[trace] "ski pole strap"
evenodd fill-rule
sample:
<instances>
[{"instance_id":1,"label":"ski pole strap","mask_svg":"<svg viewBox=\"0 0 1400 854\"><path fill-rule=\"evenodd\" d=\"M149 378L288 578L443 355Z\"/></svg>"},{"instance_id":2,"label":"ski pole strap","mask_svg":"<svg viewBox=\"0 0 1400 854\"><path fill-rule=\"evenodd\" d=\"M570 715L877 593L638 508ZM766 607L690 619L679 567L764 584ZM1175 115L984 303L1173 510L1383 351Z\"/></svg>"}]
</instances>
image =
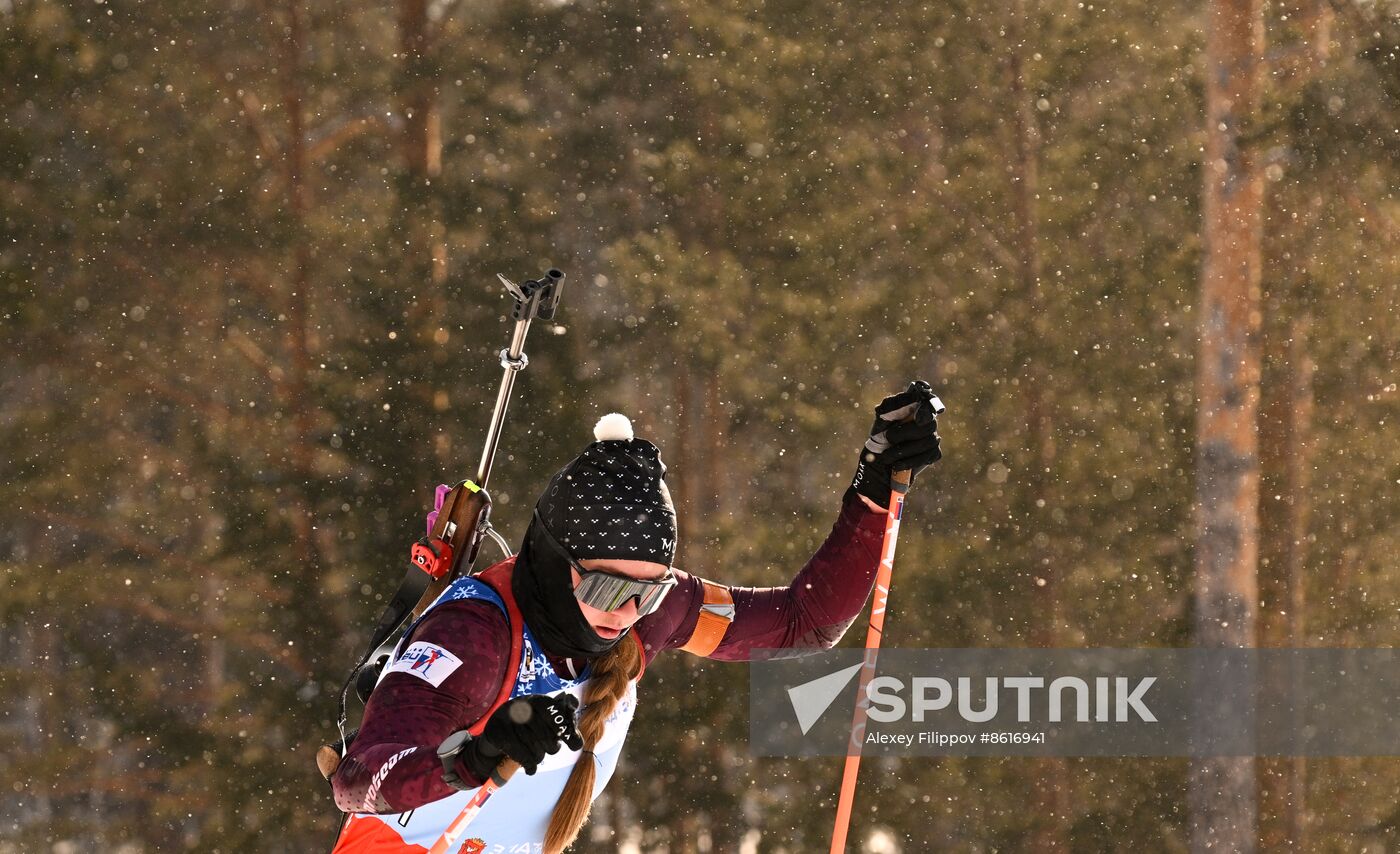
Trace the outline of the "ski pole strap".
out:
<instances>
[{"instance_id":1,"label":"ski pole strap","mask_svg":"<svg viewBox=\"0 0 1400 854\"><path fill-rule=\"evenodd\" d=\"M704 579L700 579L703 586L703 603L700 610L695 629L690 638L681 648L686 651L702 657L710 655L720 644L735 616L735 609L732 595L728 587L716 584Z\"/></svg>"}]
</instances>

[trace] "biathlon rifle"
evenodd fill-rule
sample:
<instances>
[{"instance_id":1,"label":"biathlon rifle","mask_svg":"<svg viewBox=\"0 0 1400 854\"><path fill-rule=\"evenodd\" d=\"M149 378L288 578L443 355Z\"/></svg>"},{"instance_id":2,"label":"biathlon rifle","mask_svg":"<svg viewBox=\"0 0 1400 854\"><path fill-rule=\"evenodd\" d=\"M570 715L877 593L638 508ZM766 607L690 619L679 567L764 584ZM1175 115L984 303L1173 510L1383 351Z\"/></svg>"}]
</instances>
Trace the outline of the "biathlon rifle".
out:
<instances>
[{"instance_id":1,"label":"biathlon rifle","mask_svg":"<svg viewBox=\"0 0 1400 854\"><path fill-rule=\"evenodd\" d=\"M444 498L431 532L411 547L408 571L375 628L367 649L346 680L340 695L337 723L340 740L317 750L317 767L324 778L330 780L357 733L345 731L350 686L354 685L361 700L366 702L390 653L385 645L397 629L420 616L454 580L470 572L484 540L489 536L510 556L508 544L490 525L491 500L487 488L515 378L529 363L523 347L533 319L553 320L562 294L564 272L551 268L541 277L518 285L501 275L497 277L514 301L512 316L514 325L508 346L500 352L500 362L504 371L475 478L455 484Z\"/></svg>"}]
</instances>

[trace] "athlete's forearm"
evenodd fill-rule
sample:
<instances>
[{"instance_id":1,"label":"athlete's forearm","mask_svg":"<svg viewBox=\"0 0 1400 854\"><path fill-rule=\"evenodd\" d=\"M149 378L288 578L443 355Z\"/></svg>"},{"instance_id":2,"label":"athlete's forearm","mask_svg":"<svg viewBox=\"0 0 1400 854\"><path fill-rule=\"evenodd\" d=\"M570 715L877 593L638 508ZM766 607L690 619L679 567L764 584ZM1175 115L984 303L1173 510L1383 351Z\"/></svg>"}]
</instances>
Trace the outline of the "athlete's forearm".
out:
<instances>
[{"instance_id":1,"label":"athlete's forearm","mask_svg":"<svg viewBox=\"0 0 1400 854\"><path fill-rule=\"evenodd\" d=\"M861 611L873 587L887 513L870 509L857 498L848 495L830 535L789 586L777 588L732 588L736 615L718 648L709 657L724 660L747 660L755 649L790 648L829 648L836 643Z\"/></svg>"},{"instance_id":2,"label":"athlete's forearm","mask_svg":"<svg viewBox=\"0 0 1400 854\"><path fill-rule=\"evenodd\" d=\"M336 804L344 812L371 813L399 813L452 794L452 790L441 779L441 767L432 746L399 743L380 743L346 756L338 768L333 783Z\"/></svg>"}]
</instances>

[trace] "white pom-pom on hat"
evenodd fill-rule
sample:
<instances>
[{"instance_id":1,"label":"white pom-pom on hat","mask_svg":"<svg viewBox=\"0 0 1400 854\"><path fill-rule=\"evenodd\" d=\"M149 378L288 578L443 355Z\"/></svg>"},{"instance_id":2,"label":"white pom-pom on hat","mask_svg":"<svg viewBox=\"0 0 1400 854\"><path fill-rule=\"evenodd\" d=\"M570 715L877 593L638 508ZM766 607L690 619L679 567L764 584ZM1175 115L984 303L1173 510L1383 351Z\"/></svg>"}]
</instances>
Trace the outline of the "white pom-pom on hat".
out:
<instances>
[{"instance_id":1,"label":"white pom-pom on hat","mask_svg":"<svg viewBox=\"0 0 1400 854\"><path fill-rule=\"evenodd\" d=\"M594 427L595 440L600 441L620 440L625 441L634 439L634 434L631 422L626 416L620 413L609 413L601 418Z\"/></svg>"}]
</instances>

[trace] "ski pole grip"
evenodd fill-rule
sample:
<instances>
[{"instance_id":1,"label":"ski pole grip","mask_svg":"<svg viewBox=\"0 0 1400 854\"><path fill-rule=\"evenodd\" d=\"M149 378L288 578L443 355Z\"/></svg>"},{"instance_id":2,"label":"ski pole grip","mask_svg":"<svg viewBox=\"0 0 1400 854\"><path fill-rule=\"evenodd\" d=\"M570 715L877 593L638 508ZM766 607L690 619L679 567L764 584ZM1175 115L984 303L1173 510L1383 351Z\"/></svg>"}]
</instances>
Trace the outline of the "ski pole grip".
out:
<instances>
[{"instance_id":1,"label":"ski pole grip","mask_svg":"<svg viewBox=\"0 0 1400 854\"><path fill-rule=\"evenodd\" d=\"M912 480L912 473L910 469L893 471L891 478L892 485L898 493L907 492ZM932 392L931 386L922 381L914 381L909 384L907 391L909 393ZM937 395L931 395L930 403L935 416L940 415L945 411L945 407ZM915 417L912 413L904 422L911 421Z\"/></svg>"},{"instance_id":2,"label":"ski pole grip","mask_svg":"<svg viewBox=\"0 0 1400 854\"><path fill-rule=\"evenodd\" d=\"M520 771L522 766L513 759L508 757L498 764L492 773L491 780L498 786L503 786L514 776L516 772Z\"/></svg>"},{"instance_id":3,"label":"ski pole grip","mask_svg":"<svg viewBox=\"0 0 1400 854\"><path fill-rule=\"evenodd\" d=\"M946 408L941 400L936 394L932 394L932 387L927 383L921 380L917 380L910 383L907 390L908 393L926 392L930 394L930 402L935 416L942 415Z\"/></svg>"},{"instance_id":4,"label":"ski pole grip","mask_svg":"<svg viewBox=\"0 0 1400 854\"><path fill-rule=\"evenodd\" d=\"M494 744L484 739L476 739L477 750L485 758L502 757L492 770L489 780L498 786L504 785L522 766L515 760L506 755Z\"/></svg>"}]
</instances>

